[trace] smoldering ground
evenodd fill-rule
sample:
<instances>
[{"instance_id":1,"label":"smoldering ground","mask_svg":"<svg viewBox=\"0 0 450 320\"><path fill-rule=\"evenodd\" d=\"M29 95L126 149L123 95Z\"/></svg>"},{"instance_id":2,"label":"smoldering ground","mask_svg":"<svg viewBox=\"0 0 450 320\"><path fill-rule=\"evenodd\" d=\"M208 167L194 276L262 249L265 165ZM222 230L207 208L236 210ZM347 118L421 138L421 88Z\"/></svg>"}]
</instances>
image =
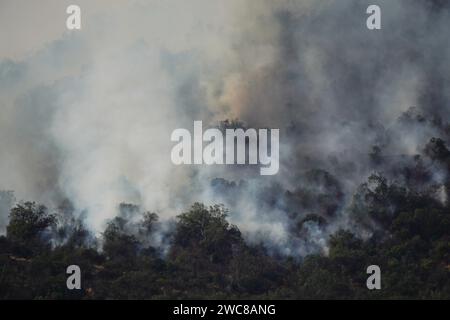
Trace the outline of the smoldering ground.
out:
<instances>
[{"instance_id":1,"label":"smoldering ground","mask_svg":"<svg viewBox=\"0 0 450 320\"><path fill-rule=\"evenodd\" d=\"M173 1L110 3L103 1L80 2L84 28L78 32L55 32L43 27L36 40L24 41L39 31L20 17L22 1L5 1L3 14L23 23L15 25L12 19L2 19L2 29L13 29L10 42L0 43L0 92L2 111L0 122L0 190L14 190L16 199L34 200L55 208L65 199L70 199L76 213L86 213L86 223L94 230L100 230L106 221L117 215L119 202L133 203L159 214L162 220L169 220L195 202L223 203L230 208L230 218L251 242L261 242L275 253L301 255L326 250L326 241L329 234L340 228L351 228L361 236L371 231L354 225L349 215L353 195L370 174L377 171L412 188L422 189L445 185L447 178L444 170L425 155L419 161L413 156L424 153L425 147L433 136L448 142L450 52L448 39L449 5L444 1L358 1L354 0L294 1ZM216 127L225 119L237 119L250 128L280 128L280 172L274 177L260 177L253 168L231 166L225 167L173 166L170 160L170 134L174 128L189 127L195 119ZM366 7L375 3L382 8L382 29L374 32L366 28ZM39 7L43 14L55 14L54 6L61 7L60 16L45 18L65 24L64 2L46 1ZM405 177L404 168L423 165L425 178L419 181ZM8 211L1 209L3 221Z\"/></svg>"}]
</instances>

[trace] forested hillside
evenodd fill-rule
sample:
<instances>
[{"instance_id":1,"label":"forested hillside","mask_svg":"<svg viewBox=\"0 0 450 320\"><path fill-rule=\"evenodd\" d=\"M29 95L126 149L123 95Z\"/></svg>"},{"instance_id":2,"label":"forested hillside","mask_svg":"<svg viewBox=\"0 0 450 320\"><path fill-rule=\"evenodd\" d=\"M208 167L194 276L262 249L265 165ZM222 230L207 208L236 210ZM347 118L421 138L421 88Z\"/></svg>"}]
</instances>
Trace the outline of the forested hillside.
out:
<instances>
[{"instance_id":1,"label":"forested hillside","mask_svg":"<svg viewBox=\"0 0 450 320\"><path fill-rule=\"evenodd\" d=\"M447 203L435 198L437 185L415 191L404 183L389 181L380 174L375 174L359 187L347 209L351 226L366 230L369 235L361 237L352 233L350 228L339 230L329 237L325 251L299 258L268 253L263 244L247 243L238 226L230 224L227 219L227 209L220 205L209 207L196 202L187 212L178 215L160 241L166 246L152 247L160 225L157 213L140 212L138 207L130 204L121 204L119 216L108 223L102 234L94 235L88 231L81 218L74 218L69 201L64 203L55 214L37 204L29 202L18 204L11 210L6 236L0 237L0 299L185 299L189 298L210 299L254 298L263 299L341 299L419 298L450 299L450 212ZM450 163L450 155L443 141L433 138L425 149L425 155L448 167ZM82 289L69 291L66 287L66 267L73 264L80 265L82 272ZM366 286L366 267L373 264L380 265L382 276L382 289L370 291ZM424 179L426 171L421 165L421 157L417 156L414 168L403 167L401 175ZM327 224L325 216L310 214L295 227L298 233L306 223Z\"/></svg>"},{"instance_id":2,"label":"forested hillside","mask_svg":"<svg viewBox=\"0 0 450 320\"><path fill-rule=\"evenodd\" d=\"M0 0L0 299L450 299L450 0L277 0L79 1L82 29L67 29L68 14L65 1L32 1ZM72 265L81 267L81 289L67 289L67 268ZM376 265L381 269L381 289L369 290L367 267Z\"/></svg>"}]
</instances>

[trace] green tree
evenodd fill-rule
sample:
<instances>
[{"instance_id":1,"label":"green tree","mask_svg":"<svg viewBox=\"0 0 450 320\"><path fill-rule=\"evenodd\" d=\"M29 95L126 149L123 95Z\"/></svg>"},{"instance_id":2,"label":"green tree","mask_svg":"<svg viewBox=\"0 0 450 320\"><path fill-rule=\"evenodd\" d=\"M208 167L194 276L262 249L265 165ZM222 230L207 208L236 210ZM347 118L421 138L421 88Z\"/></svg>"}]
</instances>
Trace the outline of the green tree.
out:
<instances>
[{"instance_id":1,"label":"green tree","mask_svg":"<svg viewBox=\"0 0 450 320\"><path fill-rule=\"evenodd\" d=\"M11 209L9 226L7 226L7 238L22 247L22 249L27 249L31 250L45 247L49 244L52 228L56 223L56 219L53 214L49 214L46 207L32 202L24 202L26 203L16 205L15 207Z\"/></svg>"}]
</instances>

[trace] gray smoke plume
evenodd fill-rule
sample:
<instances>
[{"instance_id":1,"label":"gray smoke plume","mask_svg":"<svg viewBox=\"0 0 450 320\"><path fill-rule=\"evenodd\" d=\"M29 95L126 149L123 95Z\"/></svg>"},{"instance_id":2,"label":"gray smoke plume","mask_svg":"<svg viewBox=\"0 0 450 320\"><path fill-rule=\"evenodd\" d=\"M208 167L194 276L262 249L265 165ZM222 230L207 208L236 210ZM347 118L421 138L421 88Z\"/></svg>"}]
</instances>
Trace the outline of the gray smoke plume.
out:
<instances>
[{"instance_id":1,"label":"gray smoke plume","mask_svg":"<svg viewBox=\"0 0 450 320\"><path fill-rule=\"evenodd\" d=\"M352 228L347 209L358 186L375 170L393 177L397 166L410 162L433 136L448 140L447 123L436 120L449 118L450 31L449 6L446 1L392 0L377 1L333 0L270 1L266 0L226 1L197 0L191 1L135 1L111 3L107 1L81 1L83 30L71 32L64 31L65 1L44 1L36 9L49 24L35 30L35 18L24 19L20 14L28 2L6 1L1 3L0 29L14 30L11 41L0 43L0 98L2 114L0 118L0 190L14 190L18 199L35 200L54 207L69 198L78 213L87 212L87 224L94 230L100 230L105 222L118 214L118 203L127 202L158 213L164 222L185 210L194 202L223 203L230 208L230 218L250 241L263 244L273 252L298 256L325 250L328 235L340 228ZM174 166L170 160L170 133L177 128L191 128L195 119L216 127L225 119L238 119L249 128L280 128L280 172L274 177L261 177L254 168L243 166ZM382 30L373 31L366 29L366 8L371 4L380 5L382 12ZM431 167L433 184L445 181L438 167ZM382 156L383 162L373 161Z\"/></svg>"}]
</instances>

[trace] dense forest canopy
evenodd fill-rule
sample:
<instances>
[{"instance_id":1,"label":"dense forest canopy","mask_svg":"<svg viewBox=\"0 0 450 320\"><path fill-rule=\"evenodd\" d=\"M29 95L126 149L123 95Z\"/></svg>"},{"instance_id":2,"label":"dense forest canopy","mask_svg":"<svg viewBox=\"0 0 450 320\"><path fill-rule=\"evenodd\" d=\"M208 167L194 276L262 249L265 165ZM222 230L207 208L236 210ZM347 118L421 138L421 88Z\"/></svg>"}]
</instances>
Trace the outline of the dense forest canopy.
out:
<instances>
[{"instance_id":1,"label":"dense forest canopy","mask_svg":"<svg viewBox=\"0 0 450 320\"><path fill-rule=\"evenodd\" d=\"M300 257L273 253L261 243L248 242L237 226L229 223L229 211L222 205L206 206L198 202L167 224L165 233L160 232L162 223L156 213L144 212L136 205L120 204L118 216L109 221L101 234L95 235L85 227L82 218L73 216L73 207L66 200L54 214L43 206L30 202L18 203L11 209L6 236L0 236L0 298L59 299L167 299L191 298L208 299L214 298L303 299L421 298L450 299L450 212L447 200L448 181L441 185L428 184L426 163L450 168L450 153L442 139L432 138L424 148L424 153L415 157L414 161L398 170L396 181L389 180L379 173L372 174L355 192L350 205L345 208L350 219L347 228L337 230L327 239L326 250ZM301 190L284 194L287 198L300 197L305 207L311 203L320 210L299 220L290 231L301 235L309 225L321 226L326 225L335 205L336 196L328 197L319 192ZM72 264L80 265L82 272L82 289L70 291L66 287L66 267ZM382 274L382 290L369 291L366 286L366 267L374 264L380 266ZM332 191L338 182L326 172L315 171L304 174L313 180L320 178ZM352 230L367 230L365 235L356 235ZM411 180L422 180L422 185L410 184ZM378 157L373 161L385 161Z\"/></svg>"}]
</instances>

